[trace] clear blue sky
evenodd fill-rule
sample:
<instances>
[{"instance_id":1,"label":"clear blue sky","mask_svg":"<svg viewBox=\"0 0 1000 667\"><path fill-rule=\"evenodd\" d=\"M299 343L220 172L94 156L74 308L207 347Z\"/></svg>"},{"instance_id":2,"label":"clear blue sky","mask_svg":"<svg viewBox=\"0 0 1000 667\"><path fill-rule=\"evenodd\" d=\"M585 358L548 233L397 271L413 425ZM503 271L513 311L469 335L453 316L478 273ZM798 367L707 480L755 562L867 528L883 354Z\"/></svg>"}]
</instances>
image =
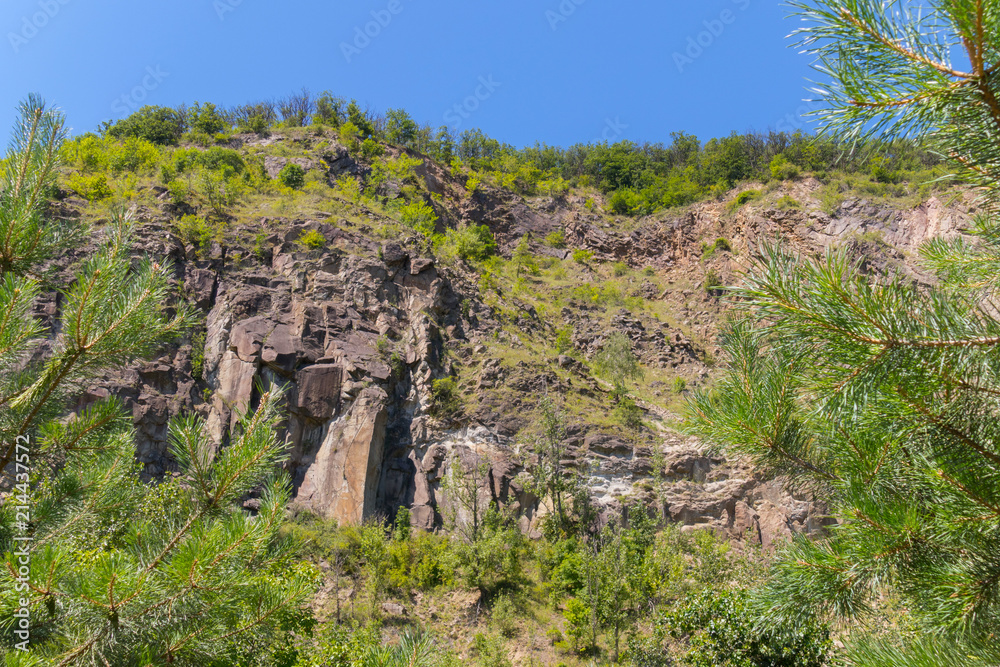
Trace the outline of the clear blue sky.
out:
<instances>
[{"instance_id":1,"label":"clear blue sky","mask_svg":"<svg viewBox=\"0 0 1000 667\"><path fill-rule=\"evenodd\" d=\"M559 146L605 138L668 142L670 132L683 130L705 139L738 130L799 127L810 60L790 47L786 35L797 25L776 0L391 0L265 2L261 0L174 0L154 3L137 0L4 0L0 12L0 67L4 73L0 97L0 133L9 129L17 101L33 91L65 109L74 132L94 130L101 121L122 117L131 105L210 101L224 106L283 94L306 87L314 93L327 90L377 108L404 107L420 122L478 127L497 139L521 146L539 141ZM357 37L365 29L375 37Z\"/></svg>"}]
</instances>

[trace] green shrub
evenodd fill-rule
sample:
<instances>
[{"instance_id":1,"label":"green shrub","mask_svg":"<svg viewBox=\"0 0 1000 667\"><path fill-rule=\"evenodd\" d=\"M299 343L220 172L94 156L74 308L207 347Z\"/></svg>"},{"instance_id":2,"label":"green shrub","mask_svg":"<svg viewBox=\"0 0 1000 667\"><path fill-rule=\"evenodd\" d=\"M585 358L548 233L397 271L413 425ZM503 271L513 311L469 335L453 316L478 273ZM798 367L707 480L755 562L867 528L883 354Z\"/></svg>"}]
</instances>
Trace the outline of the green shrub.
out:
<instances>
[{"instance_id":1,"label":"green shrub","mask_svg":"<svg viewBox=\"0 0 1000 667\"><path fill-rule=\"evenodd\" d=\"M246 186L240 178L225 170L219 171L202 169L198 183L198 190L219 217L224 217L228 215L230 209L243 199L246 193Z\"/></svg>"},{"instance_id":2,"label":"green shrub","mask_svg":"<svg viewBox=\"0 0 1000 667\"><path fill-rule=\"evenodd\" d=\"M193 162L212 170L230 171L236 174L242 174L247 168L247 164L239 153L235 150L214 146L203 151L198 151L192 158Z\"/></svg>"},{"instance_id":3,"label":"green shrub","mask_svg":"<svg viewBox=\"0 0 1000 667\"><path fill-rule=\"evenodd\" d=\"M730 204L728 207L731 211L739 208L750 202L760 198L763 194L758 190L748 190L740 193L736 197Z\"/></svg>"},{"instance_id":4,"label":"green shrub","mask_svg":"<svg viewBox=\"0 0 1000 667\"><path fill-rule=\"evenodd\" d=\"M686 390L687 386L687 381L683 377L677 376L672 380L671 387L674 393L680 394Z\"/></svg>"},{"instance_id":5,"label":"green shrub","mask_svg":"<svg viewBox=\"0 0 1000 667\"><path fill-rule=\"evenodd\" d=\"M302 233L296 241L299 245L308 250L317 250L325 247L327 243L325 236L317 230L307 230Z\"/></svg>"},{"instance_id":6,"label":"green shrub","mask_svg":"<svg viewBox=\"0 0 1000 667\"><path fill-rule=\"evenodd\" d=\"M129 137L140 138L158 145L175 145L182 134L183 120L175 110L166 107L150 106L145 106L138 111L106 128L106 132L108 136L118 139Z\"/></svg>"},{"instance_id":7,"label":"green shrub","mask_svg":"<svg viewBox=\"0 0 1000 667\"><path fill-rule=\"evenodd\" d=\"M572 332L572 327L567 326L558 331L555 341L555 347L558 354L564 354L573 349Z\"/></svg>"},{"instance_id":8,"label":"green shrub","mask_svg":"<svg viewBox=\"0 0 1000 667\"><path fill-rule=\"evenodd\" d=\"M190 195L190 189L187 183L183 181L175 179L166 184L168 194L173 204L178 205L185 203Z\"/></svg>"},{"instance_id":9,"label":"green shrub","mask_svg":"<svg viewBox=\"0 0 1000 667\"><path fill-rule=\"evenodd\" d=\"M294 163L287 163L280 171L278 175L278 180L286 186L295 189L301 189L305 183L305 172L302 167Z\"/></svg>"},{"instance_id":10,"label":"green shrub","mask_svg":"<svg viewBox=\"0 0 1000 667\"><path fill-rule=\"evenodd\" d=\"M470 194L474 194L479 191L482 183L482 181L480 177L476 175L471 175L467 180L466 185L466 189Z\"/></svg>"},{"instance_id":11,"label":"green shrub","mask_svg":"<svg viewBox=\"0 0 1000 667\"><path fill-rule=\"evenodd\" d=\"M443 256L457 257L465 261L483 261L495 255L498 247L490 230L487 225L467 225L455 230L449 229L441 236L436 249Z\"/></svg>"},{"instance_id":12,"label":"green shrub","mask_svg":"<svg viewBox=\"0 0 1000 667\"><path fill-rule=\"evenodd\" d=\"M361 147L361 153L364 158L371 160L384 154L385 150L383 146L378 141L371 137L369 137L362 142Z\"/></svg>"},{"instance_id":13,"label":"green shrub","mask_svg":"<svg viewBox=\"0 0 1000 667\"><path fill-rule=\"evenodd\" d=\"M229 128L227 121L216 111L216 106L211 103L200 104L197 101L188 112L188 124L192 131L203 133L207 135L215 135L220 133Z\"/></svg>"},{"instance_id":14,"label":"green shrub","mask_svg":"<svg viewBox=\"0 0 1000 667\"><path fill-rule=\"evenodd\" d=\"M124 138L121 142L109 142L105 150L104 163L114 176L126 171L135 173L152 171L159 161L160 157L159 149L152 143L142 138L129 136Z\"/></svg>"},{"instance_id":15,"label":"green shrub","mask_svg":"<svg viewBox=\"0 0 1000 667\"><path fill-rule=\"evenodd\" d=\"M705 278L704 285L705 290L710 293L714 293L723 286L721 278L714 269L708 271Z\"/></svg>"},{"instance_id":16,"label":"green shrub","mask_svg":"<svg viewBox=\"0 0 1000 667\"><path fill-rule=\"evenodd\" d=\"M516 607L510 595L502 593L494 599L490 613L490 618L489 623L492 630L501 636L509 638L516 636L518 632L517 620L518 614Z\"/></svg>"},{"instance_id":17,"label":"green shrub","mask_svg":"<svg viewBox=\"0 0 1000 667\"><path fill-rule=\"evenodd\" d=\"M614 192L609 201L609 207L612 212L622 215L633 216L642 214L646 209L646 203L643 197L638 193L631 189L626 188Z\"/></svg>"},{"instance_id":18,"label":"green shrub","mask_svg":"<svg viewBox=\"0 0 1000 667\"><path fill-rule=\"evenodd\" d=\"M688 596L663 616L659 623L674 639L686 642L686 650L681 659L682 664L694 667L725 665L732 667L824 667L831 656L832 646L829 627L810 617L791 622L771 621L767 623L758 623L761 613L753 608L749 591L720 591L709 588L696 595Z\"/></svg>"},{"instance_id":19,"label":"green shrub","mask_svg":"<svg viewBox=\"0 0 1000 667\"><path fill-rule=\"evenodd\" d=\"M899 182L901 178L900 172L891 170L888 166L888 161L884 158L877 158L871 163L870 174L872 180L877 183L888 184L894 184Z\"/></svg>"},{"instance_id":20,"label":"green shrub","mask_svg":"<svg viewBox=\"0 0 1000 667\"><path fill-rule=\"evenodd\" d=\"M620 397L613 411L613 416L618 423L625 428L631 430L639 430L642 425L642 411L632 397L626 395Z\"/></svg>"},{"instance_id":21,"label":"green shrub","mask_svg":"<svg viewBox=\"0 0 1000 667\"><path fill-rule=\"evenodd\" d=\"M510 659L500 637L494 634L489 634L477 633L474 638L474 644L477 655L476 667L512 667L513 664Z\"/></svg>"},{"instance_id":22,"label":"green shrub","mask_svg":"<svg viewBox=\"0 0 1000 667\"><path fill-rule=\"evenodd\" d=\"M564 248L566 243L565 235L564 231L560 229L552 232L545 237L545 242L549 247L556 248Z\"/></svg>"},{"instance_id":23,"label":"green shrub","mask_svg":"<svg viewBox=\"0 0 1000 667\"><path fill-rule=\"evenodd\" d=\"M570 638L573 651L578 652L584 647L583 643L590 631L591 625L591 619L590 610L586 604L576 598L570 598L565 605L564 617L566 621L566 631Z\"/></svg>"},{"instance_id":24,"label":"green shrub","mask_svg":"<svg viewBox=\"0 0 1000 667\"><path fill-rule=\"evenodd\" d=\"M796 165L790 162L784 154L778 154L771 161L769 167L771 175L774 179L781 180L788 180L798 178L799 174L799 170Z\"/></svg>"},{"instance_id":25,"label":"green shrub","mask_svg":"<svg viewBox=\"0 0 1000 667\"><path fill-rule=\"evenodd\" d=\"M426 238L431 238L434 234L436 230L436 224L438 219L432 207L421 201L416 200L403 207L400 211L400 221L405 225L413 229Z\"/></svg>"},{"instance_id":26,"label":"green shrub","mask_svg":"<svg viewBox=\"0 0 1000 667\"><path fill-rule=\"evenodd\" d=\"M96 174L92 176L87 176L79 173L75 173L70 175L68 184L70 188L81 196L89 201L99 201L111 196L113 192L107 182L107 177L103 174Z\"/></svg>"},{"instance_id":27,"label":"green shrub","mask_svg":"<svg viewBox=\"0 0 1000 667\"><path fill-rule=\"evenodd\" d=\"M781 210L797 209L801 208L801 204L789 195L783 195L776 203L776 207Z\"/></svg>"},{"instance_id":28,"label":"green shrub","mask_svg":"<svg viewBox=\"0 0 1000 667\"><path fill-rule=\"evenodd\" d=\"M175 223L176 230L183 243L187 245L192 245L199 250L207 249L213 241L221 241L223 236L223 228L221 224L213 224L204 218L194 215L185 215Z\"/></svg>"},{"instance_id":29,"label":"green shrub","mask_svg":"<svg viewBox=\"0 0 1000 667\"><path fill-rule=\"evenodd\" d=\"M581 249L573 250L572 257L573 261L579 264L585 264L592 260L594 255L593 251Z\"/></svg>"},{"instance_id":30,"label":"green shrub","mask_svg":"<svg viewBox=\"0 0 1000 667\"><path fill-rule=\"evenodd\" d=\"M447 416L457 411L459 407L459 397L457 384L454 379L450 377L432 380L432 401L431 410L434 415L439 416Z\"/></svg>"},{"instance_id":31,"label":"green shrub","mask_svg":"<svg viewBox=\"0 0 1000 667\"><path fill-rule=\"evenodd\" d=\"M625 276L629 270L629 266L624 262L619 261L612 264L614 276L619 277Z\"/></svg>"},{"instance_id":32,"label":"green shrub","mask_svg":"<svg viewBox=\"0 0 1000 667\"><path fill-rule=\"evenodd\" d=\"M716 252L732 252L732 245L724 238L718 238L713 244L702 243L702 259L706 260L712 257Z\"/></svg>"}]
</instances>

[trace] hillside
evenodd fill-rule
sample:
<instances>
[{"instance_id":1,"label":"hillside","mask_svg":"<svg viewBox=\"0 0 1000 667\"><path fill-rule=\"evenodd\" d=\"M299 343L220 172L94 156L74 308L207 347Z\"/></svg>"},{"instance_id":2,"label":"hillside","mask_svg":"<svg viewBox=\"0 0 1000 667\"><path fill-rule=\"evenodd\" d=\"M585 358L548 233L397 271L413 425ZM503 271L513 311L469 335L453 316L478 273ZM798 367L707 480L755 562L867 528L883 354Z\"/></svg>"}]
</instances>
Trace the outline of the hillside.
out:
<instances>
[{"instance_id":1,"label":"hillside","mask_svg":"<svg viewBox=\"0 0 1000 667\"><path fill-rule=\"evenodd\" d=\"M832 520L805 490L792 495L783 485L680 434L677 414L691 389L711 386L720 360L717 338L728 309L721 286L733 283L762 241L778 240L806 256L843 247L870 266L913 273L917 247L932 236L958 234L974 212L963 193L932 192L918 182L887 185L866 174L794 174L794 178L750 181L702 201L632 217L613 214L608 193L580 182L528 196L459 161L445 165L415 150L371 139L362 143L326 126L226 135L221 143L186 140L179 146L157 148L139 139L82 137L67 143L54 214L102 226L112 205L135 205L138 253L173 262L177 298L195 305L202 319L183 341L136 368L128 368L88 392L75 409L110 394L124 398L138 432L137 457L147 481L168 477L178 468L169 454L167 421L178 414L199 413L218 447L227 445L237 413L272 387L287 387L287 464L294 489L293 507L306 527L321 519L346 526L382 519L394 524L401 507L415 529L448 532L469 518L452 470L475 476L476 495L508 512L526 537L541 538L554 505L542 500L537 478L547 396L563 416L559 469L578 476L599 517L617 516L625 506L649 506L664 524L708 528L740 550L771 545L793 533L815 533ZM642 371L627 381L627 394L615 391L598 358L616 333L627 339ZM410 598L388 612L435 625L432 614L459 614L468 601ZM55 326L60 302L51 293L36 309ZM346 592L330 582L329 563L317 556L327 569L325 612ZM541 644L518 660L553 658ZM58 263L64 270L89 252L81 248Z\"/></svg>"}]
</instances>

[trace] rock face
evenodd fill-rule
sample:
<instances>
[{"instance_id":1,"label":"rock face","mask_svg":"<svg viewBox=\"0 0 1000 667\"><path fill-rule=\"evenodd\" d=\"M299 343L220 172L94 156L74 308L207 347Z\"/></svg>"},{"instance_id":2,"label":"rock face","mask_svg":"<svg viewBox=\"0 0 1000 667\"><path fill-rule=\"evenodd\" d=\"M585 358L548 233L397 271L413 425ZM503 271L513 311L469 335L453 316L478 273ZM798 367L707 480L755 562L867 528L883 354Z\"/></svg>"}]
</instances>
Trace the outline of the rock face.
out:
<instances>
[{"instance_id":1,"label":"rock face","mask_svg":"<svg viewBox=\"0 0 1000 667\"><path fill-rule=\"evenodd\" d=\"M242 412L256 407L264 391L284 390L287 416L281 436L290 443L288 466L296 504L341 523L358 523L375 516L392 517L401 505L410 509L413 526L433 530L461 511L443 483L456 471L483 471L477 482L482 503L497 502L515 512L525 533L536 534L539 519L551 511L530 492L531 459L519 435L543 391L599 398L606 389L592 377L586 363L612 330L626 334L647 367L665 372L650 388L656 397L671 391L664 379L698 382L710 373L706 357L724 311L704 290L691 290L705 270L702 240L723 237L749 252L762 240L781 236L802 252L813 253L873 231L897 249L893 255L878 243L879 261L902 262L926 237L958 233L968 217L932 199L914 210L898 211L860 201L846 201L833 212L744 208L729 216L716 201L696 206L683 216L644 220L635 231L621 232L577 201L526 202L488 189L470 196L445 170L427 160L416 171L436 196L460 190L458 204L435 209L442 225L487 224L508 254L527 233L536 240L561 229L572 247L590 249L600 258L656 268L668 288L639 276L620 297L659 300L676 307L677 321L661 321L638 308L591 316L594 302L571 292L560 315L570 325L572 354L527 350L512 329L554 339L547 317L508 293L502 313L481 299L478 277L457 267L437 265L416 240L375 241L364 221L356 225L264 219L255 261L237 261L216 245L206 256L174 239L148 210L139 250L175 261L178 285L205 316L203 336L87 391L80 405L114 393L127 400L138 430L137 457L149 478L176 469L168 453L167 421L180 412L199 411L216 446L225 448ZM791 535L815 533L832 521L807 492L790 494L778 480L763 479L743 463L708 454L697 440L682 438L663 427L640 445L608 429L581 422L567 428L565 467L585 472L593 499L609 512L629 497L640 498L686 530L709 529L738 543L756 543L768 548ZM308 158L268 158L265 167L273 176L290 160L333 179L365 172L341 145L332 144ZM457 419L434 413L434 381L459 375L476 403ZM327 242L323 250L306 251L295 242L307 231L319 232ZM711 260L726 280L737 264L726 254ZM533 253L565 258L569 251L535 244ZM54 299L39 305L40 315L54 318L58 307ZM814 184L805 181L793 186L803 201ZM498 342L504 344L515 360L494 353ZM668 419L642 404L663 425ZM861 239L858 253L871 252Z\"/></svg>"}]
</instances>

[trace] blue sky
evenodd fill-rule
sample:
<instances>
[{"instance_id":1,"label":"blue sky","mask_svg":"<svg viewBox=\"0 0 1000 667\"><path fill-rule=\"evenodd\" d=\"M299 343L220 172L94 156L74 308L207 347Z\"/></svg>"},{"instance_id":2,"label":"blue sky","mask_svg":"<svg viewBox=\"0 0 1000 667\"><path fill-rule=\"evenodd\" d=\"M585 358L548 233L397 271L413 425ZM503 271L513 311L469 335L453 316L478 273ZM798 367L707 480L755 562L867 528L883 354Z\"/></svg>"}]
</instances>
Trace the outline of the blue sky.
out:
<instances>
[{"instance_id":1,"label":"blue sky","mask_svg":"<svg viewBox=\"0 0 1000 667\"><path fill-rule=\"evenodd\" d=\"M790 47L786 35L797 25L775 0L435 0L357 0L353 1L173 0L166 4L135 0L4 0L0 13L0 67L4 73L0 97L0 132L10 127L17 101L33 91L65 109L74 132L86 132L143 104L174 105L198 100L227 105L286 94L304 87L315 93L328 90L378 109L405 107L417 121L463 129L479 127L495 138L523 147L539 141L557 146L596 140L668 141L672 131L686 131L705 139L747 129L800 128L810 60Z\"/></svg>"}]
</instances>

